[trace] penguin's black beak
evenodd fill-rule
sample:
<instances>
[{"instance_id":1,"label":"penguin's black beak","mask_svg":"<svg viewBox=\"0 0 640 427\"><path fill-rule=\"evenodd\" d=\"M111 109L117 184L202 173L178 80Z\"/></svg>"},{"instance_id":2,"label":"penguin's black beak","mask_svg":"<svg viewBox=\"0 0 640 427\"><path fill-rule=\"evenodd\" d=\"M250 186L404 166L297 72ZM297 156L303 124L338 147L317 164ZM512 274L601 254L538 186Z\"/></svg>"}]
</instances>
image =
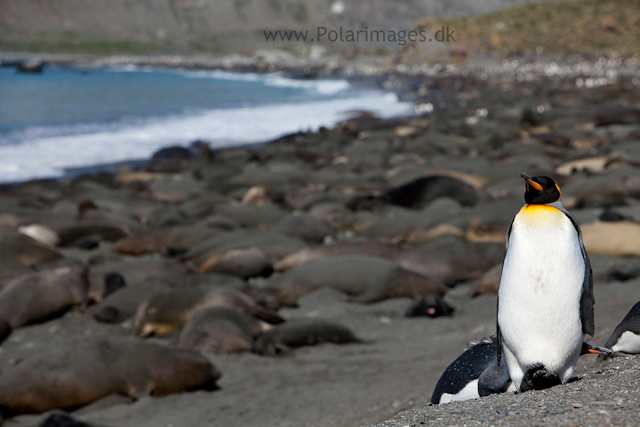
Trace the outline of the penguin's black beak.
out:
<instances>
[{"instance_id":1,"label":"penguin's black beak","mask_svg":"<svg viewBox=\"0 0 640 427\"><path fill-rule=\"evenodd\" d=\"M542 191L543 189L543 187L538 183L532 180L529 176L524 173L521 173L521 177L525 179L527 183L528 187L529 185L532 187L536 190L538 191Z\"/></svg>"}]
</instances>

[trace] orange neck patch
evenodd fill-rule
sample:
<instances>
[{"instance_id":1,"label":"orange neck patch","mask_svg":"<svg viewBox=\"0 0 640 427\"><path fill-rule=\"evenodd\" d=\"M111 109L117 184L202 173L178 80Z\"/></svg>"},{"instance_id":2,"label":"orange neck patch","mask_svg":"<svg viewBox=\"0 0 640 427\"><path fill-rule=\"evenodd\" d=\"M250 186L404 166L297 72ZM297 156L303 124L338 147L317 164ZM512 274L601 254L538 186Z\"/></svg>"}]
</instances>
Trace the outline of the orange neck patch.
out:
<instances>
[{"instance_id":1,"label":"orange neck patch","mask_svg":"<svg viewBox=\"0 0 640 427\"><path fill-rule=\"evenodd\" d=\"M524 223L521 225L530 226L536 225L538 226L544 224L551 226L558 225L565 219L564 213L557 208L543 204L530 204L522 207L518 215L519 222Z\"/></svg>"}]
</instances>

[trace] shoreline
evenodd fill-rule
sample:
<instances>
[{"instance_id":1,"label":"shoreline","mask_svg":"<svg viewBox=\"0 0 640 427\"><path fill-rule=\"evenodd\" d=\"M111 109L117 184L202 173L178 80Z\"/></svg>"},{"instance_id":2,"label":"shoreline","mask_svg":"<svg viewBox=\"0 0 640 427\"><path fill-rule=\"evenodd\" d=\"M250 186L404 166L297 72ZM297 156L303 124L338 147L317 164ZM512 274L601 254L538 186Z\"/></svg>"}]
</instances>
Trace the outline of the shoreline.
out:
<instances>
[{"instance_id":1,"label":"shoreline","mask_svg":"<svg viewBox=\"0 0 640 427\"><path fill-rule=\"evenodd\" d=\"M394 57L366 56L351 59L335 54L314 59L293 55L281 49L262 49L251 55L232 54L228 55L141 55L125 54L103 55L17 52L0 52L0 61L38 59L54 65L80 67L114 67L130 65L201 70L220 70L236 72L252 72L259 73L284 72L308 78L334 77L360 79L390 77L437 77L489 73L487 78L526 75L529 79L542 76L580 76L593 77L606 76L608 70L617 70L623 74L640 73L640 54L620 55L614 52L609 54L586 54L582 55L540 54L519 55L501 59L492 54L482 55L467 61L434 61L417 65L406 64Z\"/></svg>"},{"instance_id":2,"label":"shoreline","mask_svg":"<svg viewBox=\"0 0 640 427\"><path fill-rule=\"evenodd\" d=\"M495 333L496 297L495 269L504 259L504 233L523 202L521 174L552 176L562 189L566 207L583 228L597 234L587 245L594 274L596 332L587 342L601 346L640 295L640 252L610 252L640 224L640 105L627 101L640 99L640 86L631 76L619 75L595 79L578 86L575 75L559 75L559 64L532 70L543 77L526 80L526 67L513 66L512 78L483 78L482 73L448 74L438 79L386 76L384 82L401 82L419 105L431 105L430 112L413 118L377 119L362 114L330 128L285 136L251 148L244 146L220 149L207 159L165 158L166 162L145 162L140 173L86 174L56 183L29 181L1 191L6 234L19 235L19 226L37 224L72 236L55 248L68 261L82 262L89 270L88 293L101 295L105 273L118 272L127 281L124 290L142 301L159 293L193 288L226 286L254 290L277 285L283 275L297 284L326 272L325 286L295 298L297 307L278 307L282 319L331 319L348 326L363 343L342 345L328 343L297 349L287 356L264 356L249 352L211 356L222 372L220 390L179 393L160 398L145 396L135 400L108 397L73 412L73 416L93 425L155 427L161 422L184 426L351 426L381 423L394 426L472 424L532 425L531 416L548 416L560 423L602 409L591 401L604 402L611 420L625 422L637 401L621 396L634 388L637 358L615 360L598 374L595 357L582 357L575 372L579 380L541 392L503 395L437 407L424 407L444 369L460 355L468 341ZM253 246L274 270L288 256L308 248L325 248L330 245L346 251L343 256L360 257L377 244L406 256L382 254L375 264L395 266L448 281L443 299L456 309L452 316L406 318L413 296L391 297L382 300L354 301L338 287L341 279L328 255L325 271L306 270L306 263L262 277L262 267L250 274L232 267L252 267L240 262L209 271L214 262ZM17 326L0 348L0 370L10 370L17 360L95 340L133 337L136 306L117 305L127 319L105 324L92 315L105 306L97 302L85 311L74 310L42 323ZM6 427L36 426L47 414L17 416L6 421ZM139 240L142 253L117 248L122 235ZM175 348L180 332L149 339ZM92 222L120 231L116 237L86 226ZM33 267L16 262L9 265L18 274L33 273ZM622 221L605 223L600 219L613 210ZM78 201L94 204L83 219ZM558 394L567 397L560 404L548 402ZM620 366L620 375L610 376L609 367ZM353 273L368 274L366 265Z\"/></svg>"}]
</instances>

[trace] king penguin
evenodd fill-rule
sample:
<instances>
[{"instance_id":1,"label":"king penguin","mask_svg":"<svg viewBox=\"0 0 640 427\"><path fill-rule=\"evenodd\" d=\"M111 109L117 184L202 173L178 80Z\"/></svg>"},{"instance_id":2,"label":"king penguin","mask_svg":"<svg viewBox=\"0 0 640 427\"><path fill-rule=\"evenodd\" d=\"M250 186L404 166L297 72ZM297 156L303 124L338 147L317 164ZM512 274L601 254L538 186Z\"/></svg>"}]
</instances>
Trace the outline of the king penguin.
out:
<instances>
[{"instance_id":1,"label":"king penguin","mask_svg":"<svg viewBox=\"0 0 640 427\"><path fill-rule=\"evenodd\" d=\"M592 272L590 262L583 243L581 231L577 223L564 207L560 189L552 179L546 176L530 177L523 173L526 184L525 204L515 216L506 233L506 249L498 297L497 331L499 345L498 366L505 362L516 390L542 389L566 382L571 378L581 352L584 334L594 335L594 305Z\"/></svg>"},{"instance_id":2,"label":"king penguin","mask_svg":"<svg viewBox=\"0 0 640 427\"><path fill-rule=\"evenodd\" d=\"M621 322L616 328L605 344L605 347L610 348L612 351L630 354L640 354L640 302L637 302Z\"/></svg>"}]
</instances>

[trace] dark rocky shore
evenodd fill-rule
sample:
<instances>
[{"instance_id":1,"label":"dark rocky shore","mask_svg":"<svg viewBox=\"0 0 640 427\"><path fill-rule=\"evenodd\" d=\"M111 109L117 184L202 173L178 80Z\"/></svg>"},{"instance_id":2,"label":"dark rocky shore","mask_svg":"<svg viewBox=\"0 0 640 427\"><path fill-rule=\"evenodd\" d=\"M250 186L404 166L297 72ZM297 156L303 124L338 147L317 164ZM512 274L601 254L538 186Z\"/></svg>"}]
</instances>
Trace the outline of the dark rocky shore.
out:
<instances>
[{"instance_id":1,"label":"dark rocky shore","mask_svg":"<svg viewBox=\"0 0 640 427\"><path fill-rule=\"evenodd\" d=\"M141 344L152 353L162 346L169 355L190 341L182 335L197 312L220 301L245 320L234 323L232 353L221 354L223 347L196 347L190 358L210 365L210 375L171 394L114 385L104 396L67 407L73 417L96 426L301 426L353 426L380 423L407 409L385 425L535 424L546 418L551 424L629 424L638 398L636 357L597 364L593 355L581 358L576 381L541 392L492 396L475 401L425 407L442 371L462 352L469 340L494 334L496 298L506 228L523 203L524 185L519 173L552 176L561 187L565 204L581 225L594 270L596 333L586 341L601 346L640 295L640 82L633 59L606 58L599 62L560 64L504 63L492 71L444 67L433 73L385 74L382 81L416 103L417 116L384 120L360 111L331 129L289 135L263 145L211 151L205 143L161 150L147 164L52 181L42 180L2 186L0 193L1 258L0 315L13 329L0 347L0 384L21 365L54 354L62 368L73 370L73 348L98 350L105 340L117 350ZM424 294L439 296L456 309L450 317L404 317L414 298ZM8 412L0 392L0 406L7 426L37 426L48 414L28 415L15 406ZM273 338L301 319L337 323L307 331L305 338ZM37 298L44 289L55 294L55 308Z\"/></svg>"}]
</instances>

